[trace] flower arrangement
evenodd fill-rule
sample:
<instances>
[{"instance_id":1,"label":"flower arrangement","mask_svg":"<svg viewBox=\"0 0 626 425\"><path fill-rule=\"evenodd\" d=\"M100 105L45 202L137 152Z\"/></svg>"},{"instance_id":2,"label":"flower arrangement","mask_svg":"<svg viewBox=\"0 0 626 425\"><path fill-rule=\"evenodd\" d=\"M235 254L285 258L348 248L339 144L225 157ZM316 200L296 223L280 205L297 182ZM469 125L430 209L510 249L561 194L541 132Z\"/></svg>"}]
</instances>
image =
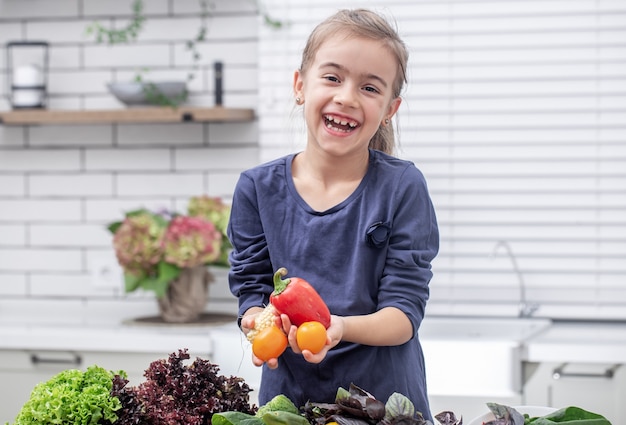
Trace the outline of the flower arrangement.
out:
<instances>
[{"instance_id":1,"label":"flower arrangement","mask_svg":"<svg viewBox=\"0 0 626 425\"><path fill-rule=\"evenodd\" d=\"M166 211L154 212L144 209L127 212L123 220L111 223L108 228L113 234L113 245L117 259L123 270L124 274L126 292L131 292L140 288L154 291L158 299L164 297L171 282L178 277L183 269L204 265L228 266L228 256L231 246L225 233L231 208L219 198L204 195L190 198L187 215Z\"/></svg>"}]
</instances>

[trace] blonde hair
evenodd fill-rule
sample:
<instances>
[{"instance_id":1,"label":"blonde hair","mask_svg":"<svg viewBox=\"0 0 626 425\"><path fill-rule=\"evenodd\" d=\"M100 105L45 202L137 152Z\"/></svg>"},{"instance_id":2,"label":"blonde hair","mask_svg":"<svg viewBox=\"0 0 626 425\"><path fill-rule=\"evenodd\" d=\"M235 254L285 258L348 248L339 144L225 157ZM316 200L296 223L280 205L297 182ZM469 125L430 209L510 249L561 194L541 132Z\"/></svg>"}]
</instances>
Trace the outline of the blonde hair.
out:
<instances>
[{"instance_id":1,"label":"blonde hair","mask_svg":"<svg viewBox=\"0 0 626 425\"><path fill-rule=\"evenodd\" d=\"M400 38L397 32L386 19L374 12L366 9L342 9L316 26L310 35L303 50L300 71L303 75L307 71L313 61L317 52L324 41L338 33L384 42L397 61L398 65L398 71L392 86L393 92L393 98L399 97L407 80L406 72L408 60L408 51L405 44ZM380 126L370 141L369 147L386 153L393 154L395 150L394 130L391 122L385 126Z\"/></svg>"}]
</instances>

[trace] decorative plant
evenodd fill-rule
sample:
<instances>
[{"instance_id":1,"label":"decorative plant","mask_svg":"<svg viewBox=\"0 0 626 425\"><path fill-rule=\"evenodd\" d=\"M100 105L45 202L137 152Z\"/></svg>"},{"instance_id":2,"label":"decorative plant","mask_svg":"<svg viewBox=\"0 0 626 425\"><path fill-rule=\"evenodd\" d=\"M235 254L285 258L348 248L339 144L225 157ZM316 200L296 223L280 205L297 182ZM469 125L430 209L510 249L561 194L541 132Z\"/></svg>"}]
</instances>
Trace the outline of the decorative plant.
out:
<instances>
[{"instance_id":1,"label":"decorative plant","mask_svg":"<svg viewBox=\"0 0 626 425\"><path fill-rule=\"evenodd\" d=\"M144 14L144 0L132 0L131 8L133 13L131 21L125 26L119 29L105 27L98 22L94 22L86 28L87 34L95 36L96 42L101 43L105 42L111 45L135 41L141 31L147 18ZM214 0L198 0L200 7L200 24L196 35L185 43L192 56L194 70L196 70L201 59L201 55L198 49L198 43L205 41L208 30L208 18L212 15L212 11L215 7ZM159 105L175 107L185 102L189 96L187 90L181 95L174 97L170 97L162 93L154 83L144 81L142 73L137 73L134 80L144 84L144 92L149 103ZM250 0L259 6L265 24L274 28L279 28L283 26L284 22L271 17L259 0ZM195 79L195 71L187 74L187 82Z\"/></svg>"},{"instance_id":2,"label":"decorative plant","mask_svg":"<svg viewBox=\"0 0 626 425\"><path fill-rule=\"evenodd\" d=\"M108 228L113 234L113 245L117 259L124 272L126 292L131 292L140 288L153 291L159 299L165 295L171 282L179 276L182 269L205 265L228 266L228 252L232 249L225 232L231 208L219 198L204 195L191 198L189 203L187 216L175 212L165 211L153 212L146 209L140 209L127 212L123 220L111 223Z\"/></svg>"}]
</instances>

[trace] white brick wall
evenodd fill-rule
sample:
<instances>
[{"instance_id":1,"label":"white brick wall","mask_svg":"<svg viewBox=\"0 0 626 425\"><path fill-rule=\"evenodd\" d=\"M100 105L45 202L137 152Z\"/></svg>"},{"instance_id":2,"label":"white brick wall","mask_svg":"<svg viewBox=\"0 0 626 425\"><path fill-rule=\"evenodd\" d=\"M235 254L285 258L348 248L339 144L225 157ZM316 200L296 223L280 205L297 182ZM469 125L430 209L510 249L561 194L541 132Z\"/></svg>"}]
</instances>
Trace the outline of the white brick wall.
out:
<instances>
[{"instance_id":1,"label":"white brick wall","mask_svg":"<svg viewBox=\"0 0 626 425\"><path fill-rule=\"evenodd\" d=\"M259 163L257 122L244 123L217 123L86 125L0 126L0 316L4 318L44 315L51 312L70 321L73 316L118 320L157 312L151 295L123 294L121 278L118 288L103 288L92 285L91 270L101 262L114 257L106 224L123 217L123 212L141 207L185 210L189 197L204 193L229 199L240 171ZM196 34L199 23L197 0L151 0L146 2L146 12L150 17L137 42L113 47L96 43L85 35L85 27L96 19L105 25L115 21L120 25L128 20L131 1L68 0L0 0L0 110L10 109L6 96L6 52L4 45L7 41L43 39L50 42L49 109L100 109L124 107L107 92L107 82L133 79L138 67L151 67L145 76L156 80L185 78L193 64L183 42ZM198 47L202 57L199 69L188 86L191 92L190 104L211 106L213 102L213 61L224 61L224 106L257 108L258 19L254 3L246 0L217 0L206 41ZM228 293L224 275L220 274L219 283L212 286L215 308L234 311L234 298Z\"/></svg>"},{"instance_id":2,"label":"white brick wall","mask_svg":"<svg viewBox=\"0 0 626 425\"><path fill-rule=\"evenodd\" d=\"M336 0L302 1L264 0L270 11L291 21L287 29L279 32L261 26L259 65L259 139L262 161L302 147L304 131L290 85L307 36L316 24L339 8L369 7L393 19L409 50L408 82L395 123L400 135L400 156L414 161L426 176L438 216L441 240L440 253L433 264L434 276L431 283L430 314L503 314L496 311L516 313L520 296L518 279L505 255L500 255L500 265L489 256L497 240L506 240L513 246L527 290L527 299L541 306L537 314L552 317L601 318L623 318L626 304L626 196L626 159L625 94L624 90L626 23L624 0L589 1L585 0L458 0L418 1Z\"/></svg>"},{"instance_id":3,"label":"white brick wall","mask_svg":"<svg viewBox=\"0 0 626 425\"><path fill-rule=\"evenodd\" d=\"M289 24L279 31L260 25L253 0L216 0L215 15L209 25L208 41L199 47L203 61L191 84L191 105L213 105L213 60L225 61L225 105L256 108L258 121L244 124L154 124L0 127L0 316L38 310L49 301L70 312L105 311L135 315L155 308L143 297L113 289L91 288L89 267L112 254L101 227L131 209L168 207L183 210L189 197L201 193L229 197L241 170L304 146L304 126L294 105L291 83L306 37L319 21L341 7L371 7L396 20L400 32L411 50L409 81L397 122L400 129L401 156L415 160L426 175L438 213L443 240L430 306L445 305L450 296L470 300L472 312L485 296L502 293L505 299L517 300L517 292L510 283L498 291L491 290L504 279L515 280L507 265L504 272L481 275L476 287L462 289L461 281L473 282L466 273L487 257L494 239L507 237L509 229L517 230L523 267L534 298L570 304L577 315L594 295L600 304L624 303L623 258L624 125L620 119L626 104L623 87L624 25L623 0L482 1L346 0L263 0L267 12ZM133 78L139 65L151 65L149 76L155 79L184 78L192 68L183 42L197 30L198 0L147 0L148 22L137 43L109 48L84 36L84 28L94 20L121 25L128 19L130 0L0 0L0 48L9 40L45 38L51 42L50 108L118 108L122 106L106 90L106 83ZM587 246L596 232L598 250L610 250L574 264L597 264L599 278L564 274L558 283L549 269ZM590 215L608 218L606 227L579 226L573 218L575 207L582 202L595 206L576 213L586 221ZM521 226L498 227L504 220L513 224L527 220L547 223L533 240ZM0 110L7 109L5 49L0 49ZM557 172L583 193L572 202L557 194L574 194L569 187L560 193L561 181L545 178ZM502 179L482 177L483 158L491 158L491 172L504 173ZM593 285L576 291L561 291L575 277ZM222 280L215 290L222 299L231 299ZM565 236L552 245L544 243L560 230ZM486 208L474 204L482 195L487 196ZM553 245L556 254L541 255ZM59 234L71 234L55 245ZM563 218L575 223L564 227Z\"/></svg>"}]
</instances>

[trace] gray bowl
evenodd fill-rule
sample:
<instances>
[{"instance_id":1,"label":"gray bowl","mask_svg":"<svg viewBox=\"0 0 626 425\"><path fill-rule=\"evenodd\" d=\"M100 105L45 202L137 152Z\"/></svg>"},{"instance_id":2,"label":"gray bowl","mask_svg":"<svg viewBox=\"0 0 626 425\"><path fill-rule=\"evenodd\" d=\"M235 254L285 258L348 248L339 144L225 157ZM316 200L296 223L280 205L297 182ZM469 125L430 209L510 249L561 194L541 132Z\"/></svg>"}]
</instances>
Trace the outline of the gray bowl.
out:
<instances>
[{"instance_id":1,"label":"gray bowl","mask_svg":"<svg viewBox=\"0 0 626 425\"><path fill-rule=\"evenodd\" d=\"M154 98L148 94L153 91L170 99L177 99L179 104L186 91L186 82L116 82L107 84L109 91L121 102L128 106L134 106L157 105L161 102L155 102Z\"/></svg>"}]
</instances>

